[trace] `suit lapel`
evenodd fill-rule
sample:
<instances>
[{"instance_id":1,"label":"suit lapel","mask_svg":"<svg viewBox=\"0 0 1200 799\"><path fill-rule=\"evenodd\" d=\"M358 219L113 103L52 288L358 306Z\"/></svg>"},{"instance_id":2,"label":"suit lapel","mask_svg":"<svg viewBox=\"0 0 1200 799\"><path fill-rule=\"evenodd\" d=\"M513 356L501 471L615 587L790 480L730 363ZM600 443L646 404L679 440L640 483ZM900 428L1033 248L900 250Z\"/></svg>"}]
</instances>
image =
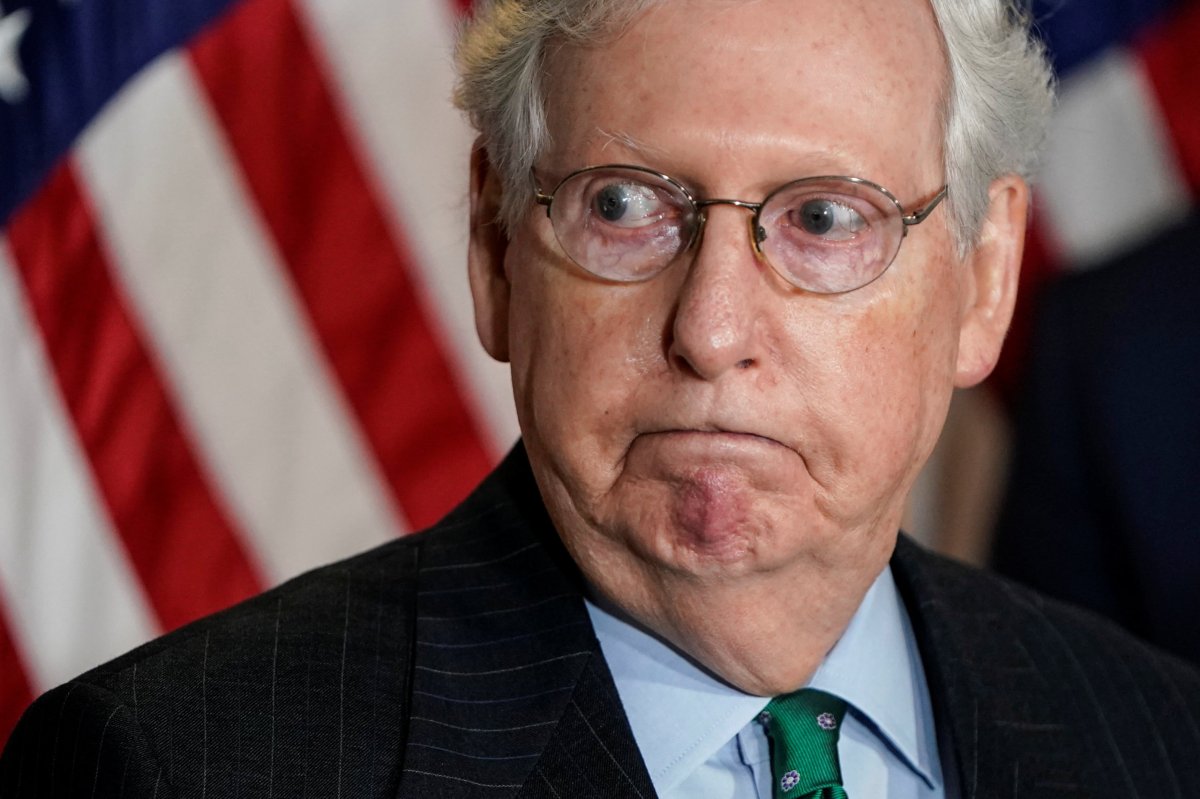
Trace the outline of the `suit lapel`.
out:
<instances>
[{"instance_id":1,"label":"suit lapel","mask_svg":"<svg viewBox=\"0 0 1200 799\"><path fill-rule=\"evenodd\" d=\"M628 796L654 796L583 604L581 578L558 539L540 501L521 447L421 545L409 729L405 749L402 797L517 796L593 795L578 788L592 775L602 775L600 785L620 784L609 780L609 772L622 769L640 778Z\"/></svg>"},{"instance_id":2,"label":"suit lapel","mask_svg":"<svg viewBox=\"0 0 1200 799\"><path fill-rule=\"evenodd\" d=\"M537 764L529 781L517 795L519 799L550 799L559 797L607 799L655 799L656 794L621 706L613 681L602 656L598 656L589 662L543 756Z\"/></svg>"},{"instance_id":3,"label":"suit lapel","mask_svg":"<svg viewBox=\"0 0 1200 799\"><path fill-rule=\"evenodd\" d=\"M1000 583L981 579L977 573L924 552L902 536L891 565L911 618L918 641L938 723L940 751L948 786L966 799L1026 799L1083 797L1097 794L1090 772L1079 767L1088 761L1079 748L1077 732L1071 727L1053 677L1031 653L1048 645L1044 640L1029 640L1028 628L1014 622L1018 610Z\"/></svg>"}]
</instances>

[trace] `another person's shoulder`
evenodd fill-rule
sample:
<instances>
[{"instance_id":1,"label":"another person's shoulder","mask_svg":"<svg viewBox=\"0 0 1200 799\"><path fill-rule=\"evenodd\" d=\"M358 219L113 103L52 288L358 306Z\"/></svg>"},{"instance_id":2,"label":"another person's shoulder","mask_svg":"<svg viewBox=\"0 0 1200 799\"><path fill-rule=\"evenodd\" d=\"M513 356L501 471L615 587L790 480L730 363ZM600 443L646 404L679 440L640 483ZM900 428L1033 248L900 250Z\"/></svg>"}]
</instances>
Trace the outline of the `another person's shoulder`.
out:
<instances>
[{"instance_id":1,"label":"another person's shoulder","mask_svg":"<svg viewBox=\"0 0 1200 799\"><path fill-rule=\"evenodd\" d=\"M1104 342L1134 335L1166 335L1172 338L1181 338L1180 325L1189 330L1196 329L1195 303L1200 297L1200 279L1195 268L1197 247L1200 243L1200 214L1192 214L1136 248L1092 268L1063 275L1049 284L1039 296L1037 315L1043 326L1051 329L1057 338L1068 334L1073 342Z\"/></svg>"}]
</instances>

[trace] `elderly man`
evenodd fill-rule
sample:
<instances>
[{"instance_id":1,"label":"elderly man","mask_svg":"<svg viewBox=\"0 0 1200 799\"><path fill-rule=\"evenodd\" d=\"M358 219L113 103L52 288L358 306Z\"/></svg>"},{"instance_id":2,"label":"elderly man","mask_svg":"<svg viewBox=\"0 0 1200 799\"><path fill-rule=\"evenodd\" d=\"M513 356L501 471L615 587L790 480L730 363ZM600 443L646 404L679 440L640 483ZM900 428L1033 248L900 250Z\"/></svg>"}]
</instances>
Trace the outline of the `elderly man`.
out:
<instances>
[{"instance_id":1,"label":"elderly man","mask_svg":"<svg viewBox=\"0 0 1200 799\"><path fill-rule=\"evenodd\" d=\"M482 134L472 160L470 273L480 340L493 357L510 362L524 443L463 505L432 530L316 572L142 648L43 697L23 720L0 764L2 796L805 797L1200 797L1200 675L1086 616L925 553L896 534L906 496L940 429L952 388L979 382L993 366L1010 316L1029 198L1026 178L1049 105L1048 71L1019 14L999 0L658 0L499 0L483 8L461 44L461 101Z\"/></svg>"}]
</instances>

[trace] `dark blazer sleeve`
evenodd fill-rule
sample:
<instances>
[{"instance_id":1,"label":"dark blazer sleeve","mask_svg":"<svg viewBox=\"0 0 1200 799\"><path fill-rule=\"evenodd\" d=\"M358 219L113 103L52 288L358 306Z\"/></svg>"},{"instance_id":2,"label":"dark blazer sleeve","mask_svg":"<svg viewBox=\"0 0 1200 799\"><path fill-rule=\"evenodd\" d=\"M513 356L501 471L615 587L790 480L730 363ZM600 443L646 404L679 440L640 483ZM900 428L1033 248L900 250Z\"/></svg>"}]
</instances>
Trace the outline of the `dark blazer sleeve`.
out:
<instances>
[{"instance_id":1,"label":"dark blazer sleeve","mask_svg":"<svg viewBox=\"0 0 1200 799\"><path fill-rule=\"evenodd\" d=\"M40 698L22 718L0 758L0 799L35 797L121 797L187 799L194 797L395 797L399 780L407 720L414 609L412 595L418 544L406 539L313 572L237 606L166 635L88 673Z\"/></svg>"},{"instance_id":2,"label":"dark blazer sleeve","mask_svg":"<svg viewBox=\"0 0 1200 799\"><path fill-rule=\"evenodd\" d=\"M174 792L163 780L163 770L153 749L137 722L133 709L112 692L96 686L78 682L62 686L42 696L26 712L11 738L0 762L0 795L5 799L46 798L93 796L102 799L121 797L174 797Z\"/></svg>"}]
</instances>

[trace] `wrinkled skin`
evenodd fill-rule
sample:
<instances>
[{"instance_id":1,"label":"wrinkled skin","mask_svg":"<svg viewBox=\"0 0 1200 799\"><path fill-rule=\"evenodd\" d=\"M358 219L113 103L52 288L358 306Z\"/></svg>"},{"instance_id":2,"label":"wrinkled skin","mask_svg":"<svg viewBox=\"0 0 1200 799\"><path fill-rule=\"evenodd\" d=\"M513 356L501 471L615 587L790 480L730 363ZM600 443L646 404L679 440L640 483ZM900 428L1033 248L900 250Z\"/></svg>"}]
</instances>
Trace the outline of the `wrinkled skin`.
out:
<instances>
[{"instance_id":1,"label":"wrinkled skin","mask_svg":"<svg viewBox=\"0 0 1200 799\"><path fill-rule=\"evenodd\" d=\"M952 388L979 382L993 366L1010 316L1027 203L1027 188L1018 177L1001 178L991 186L991 210L978 247L966 259L957 256L943 207L908 234L892 267L875 283L842 295L811 295L789 287L751 250L746 211L724 205L711 209L702 242L661 275L639 284L612 284L589 277L561 253L543 208L533 205L508 239L493 222L502 190L482 150L473 160L471 276L480 339L494 357L510 361L519 419L534 472L552 519L572 555L600 595L734 685L766 696L804 685L890 557L907 493L941 430ZM947 79L940 34L926 0L852 0L824 5L785 0L696 0L660 4L602 47L555 47L547 61L551 145L536 164L549 185L579 167L605 163L641 164L681 179L699 195L757 200L788 179L817 174L857 175L887 186L909 209L925 203L944 183L940 114Z\"/></svg>"}]
</instances>

